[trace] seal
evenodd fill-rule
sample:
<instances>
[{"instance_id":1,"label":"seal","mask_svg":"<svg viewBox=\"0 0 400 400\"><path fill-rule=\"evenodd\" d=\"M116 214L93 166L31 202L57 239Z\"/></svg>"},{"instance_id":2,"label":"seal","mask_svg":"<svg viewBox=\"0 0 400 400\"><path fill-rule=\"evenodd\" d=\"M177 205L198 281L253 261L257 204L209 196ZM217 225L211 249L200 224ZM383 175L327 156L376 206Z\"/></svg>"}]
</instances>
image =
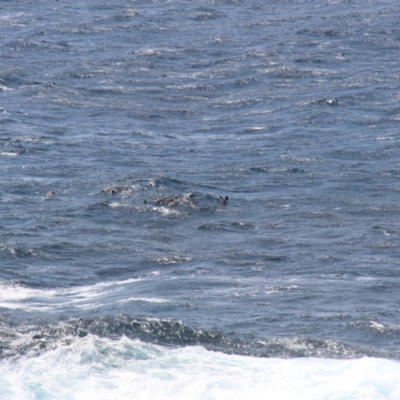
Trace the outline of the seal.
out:
<instances>
[{"instance_id":1,"label":"seal","mask_svg":"<svg viewBox=\"0 0 400 400\"><path fill-rule=\"evenodd\" d=\"M228 196L224 196L226 197L224 198L221 196L219 196L220 200L220 204L225 205L227 205L229 198Z\"/></svg>"},{"instance_id":2,"label":"seal","mask_svg":"<svg viewBox=\"0 0 400 400\"><path fill-rule=\"evenodd\" d=\"M169 208L170 207L173 207L179 204L181 202L177 199L173 199L172 201L168 203Z\"/></svg>"},{"instance_id":3,"label":"seal","mask_svg":"<svg viewBox=\"0 0 400 400\"><path fill-rule=\"evenodd\" d=\"M101 193L106 193L114 195L120 192L119 191L117 188L115 188L109 187L111 188L106 188L102 189Z\"/></svg>"},{"instance_id":4,"label":"seal","mask_svg":"<svg viewBox=\"0 0 400 400\"><path fill-rule=\"evenodd\" d=\"M196 204L193 200L193 196L194 197L192 193L188 193L183 195L183 200L182 198L181 204L188 206L193 209L197 209L197 205Z\"/></svg>"},{"instance_id":5,"label":"seal","mask_svg":"<svg viewBox=\"0 0 400 400\"><path fill-rule=\"evenodd\" d=\"M197 208L196 204L192 201L193 197L192 193L188 193L181 196L177 195L164 197L159 197L153 200L146 200L146 199L142 202L145 204L151 203L159 205L166 205L169 207L174 207L178 205L187 206L192 208L195 209Z\"/></svg>"}]
</instances>

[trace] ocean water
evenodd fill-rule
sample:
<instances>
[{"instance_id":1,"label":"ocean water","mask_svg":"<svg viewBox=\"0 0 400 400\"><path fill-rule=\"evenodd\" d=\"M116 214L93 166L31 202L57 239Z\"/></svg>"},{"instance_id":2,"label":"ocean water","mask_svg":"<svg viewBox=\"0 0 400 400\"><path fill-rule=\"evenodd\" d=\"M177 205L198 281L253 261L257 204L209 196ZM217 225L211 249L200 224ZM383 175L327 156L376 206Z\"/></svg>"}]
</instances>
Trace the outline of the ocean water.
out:
<instances>
[{"instance_id":1,"label":"ocean water","mask_svg":"<svg viewBox=\"0 0 400 400\"><path fill-rule=\"evenodd\" d=\"M16 399L396 399L400 398L400 71L400 5L395 0L369 1L361 0L79 1L2 1L0 5L0 399Z\"/></svg>"}]
</instances>

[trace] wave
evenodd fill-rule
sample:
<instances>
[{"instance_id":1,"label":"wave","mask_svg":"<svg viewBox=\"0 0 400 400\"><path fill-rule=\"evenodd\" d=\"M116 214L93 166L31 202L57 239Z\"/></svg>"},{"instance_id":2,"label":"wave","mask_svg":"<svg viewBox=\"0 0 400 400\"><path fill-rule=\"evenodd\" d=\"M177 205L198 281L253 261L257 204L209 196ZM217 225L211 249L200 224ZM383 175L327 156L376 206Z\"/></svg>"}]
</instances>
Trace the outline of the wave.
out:
<instances>
[{"instance_id":1,"label":"wave","mask_svg":"<svg viewBox=\"0 0 400 400\"><path fill-rule=\"evenodd\" d=\"M134 340L139 340L146 343L174 348L189 346L200 346L210 351L215 351L230 355L250 356L260 358L318 358L341 359L355 359L365 357L383 358L400 361L400 352L349 345L332 339L318 339L304 336L251 340L243 338L233 338L226 334L208 329L190 327L182 322L171 319L165 319L145 317L134 317L127 315L71 319L61 318L51 320L43 318L25 321L19 325L15 320L9 321L4 317L0 317L0 359L14 358L18 356L31 357L39 356L48 351L56 349L62 344L70 343L80 338L94 335L105 340L119 340L124 337ZM131 298L130 301L159 303L166 301L159 298ZM376 329L377 325L370 325L371 329Z\"/></svg>"},{"instance_id":2,"label":"wave","mask_svg":"<svg viewBox=\"0 0 400 400\"><path fill-rule=\"evenodd\" d=\"M400 393L400 363L376 358L364 358L352 360L260 358L226 354L207 350L202 346L170 348L123 336L115 340L90 334L84 337L65 338L53 348L36 357L25 356L14 359L3 360L0 364L0 397L4 399L27 398L65 398L84 399L88 398L105 399L113 398L158 399L202 399L281 398L314 399L328 398L397 399Z\"/></svg>"},{"instance_id":3,"label":"wave","mask_svg":"<svg viewBox=\"0 0 400 400\"><path fill-rule=\"evenodd\" d=\"M45 312L63 310L66 308L72 308L76 310L101 307L105 299L118 293L125 287L142 280L133 278L120 281L104 282L89 286L85 286L70 288L38 289L25 286L23 283L7 282L0 283L0 309L9 310L21 310L27 312Z\"/></svg>"}]
</instances>

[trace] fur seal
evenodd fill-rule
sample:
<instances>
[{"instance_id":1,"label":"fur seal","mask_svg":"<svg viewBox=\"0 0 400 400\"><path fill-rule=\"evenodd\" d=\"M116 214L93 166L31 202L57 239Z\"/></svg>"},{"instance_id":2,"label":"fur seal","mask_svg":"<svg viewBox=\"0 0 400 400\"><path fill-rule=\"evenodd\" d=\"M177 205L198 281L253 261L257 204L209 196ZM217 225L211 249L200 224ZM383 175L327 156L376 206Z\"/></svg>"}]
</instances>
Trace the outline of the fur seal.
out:
<instances>
[{"instance_id":1,"label":"fur seal","mask_svg":"<svg viewBox=\"0 0 400 400\"><path fill-rule=\"evenodd\" d=\"M229 199L228 195L227 197L226 195L224 199L222 196L219 196L220 200L220 204L227 205Z\"/></svg>"},{"instance_id":2,"label":"fur seal","mask_svg":"<svg viewBox=\"0 0 400 400\"><path fill-rule=\"evenodd\" d=\"M117 194L118 192L119 194L119 190L116 188L112 188L112 187L110 188L106 188L102 189L101 193L107 193L113 195Z\"/></svg>"},{"instance_id":3,"label":"fur seal","mask_svg":"<svg viewBox=\"0 0 400 400\"><path fill-rule=\"evenodd\" d=\"M168 204L169 207L173 207L179 204L181 202L177 199L178 198L174 199L170 202Z\"/></svg>"},{"instance_id":4,"label":"fur seal","mask_svg":"<svg viewBox=\"0 0 400 400\"><path fill-rule=\"evenodd\" d=\"M173 207L179 205L188 206L192 208L197 208L195 203L192 200L193 196L192 193L188 193L181 196L176 195L172 196L168 196L163 198L159 197L154 200L149 201L145 199L143 202L144 204L153 203L159 205L166 205L169 207Z\"/></svg>"}]
</instances>

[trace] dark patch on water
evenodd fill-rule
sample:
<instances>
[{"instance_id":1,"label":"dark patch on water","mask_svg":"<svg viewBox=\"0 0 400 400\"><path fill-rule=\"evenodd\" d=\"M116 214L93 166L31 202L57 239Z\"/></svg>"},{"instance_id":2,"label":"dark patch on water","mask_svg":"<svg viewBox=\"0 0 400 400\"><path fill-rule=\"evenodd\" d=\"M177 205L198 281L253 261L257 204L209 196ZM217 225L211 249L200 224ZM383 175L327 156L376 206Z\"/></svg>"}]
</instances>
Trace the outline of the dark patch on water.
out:
<instances>
[{"instance_id":1,"label":"dark patch on water","mask_svg":"<svg viewBox=\"0 0 400 400\"><path fill-rule=\"evenodd\" d=\"M232 339L220 333L202 329L194 329L177 321L157 319L140 319L127 316L101 318L99 319L81 319L48 323L44 321L35 326L27 326L23 328L16 326L11 327L2 318L0 326L2 341L0 348L1 358L14 357L18 355L36 356L41 353L59 346L69 346L73 341L74 337L84 337L90 334L117 340L123 336L130 338L171 347L190 346L202 346L209 350L231 354L271 358L275 357L284 358L312 357L338 359L352 359L364 357L380 357L400 360L400 355L396 352L389 354L383 351L376 351L363 347L352 346L333 340L322 340L309 337L291 337L284 339L269 339L250 341ZM379 332L386 327L371 320L368 324L368 328ZM15 339L19 336L25 338L16 344Z\"/></svg>"}]
</instances>

